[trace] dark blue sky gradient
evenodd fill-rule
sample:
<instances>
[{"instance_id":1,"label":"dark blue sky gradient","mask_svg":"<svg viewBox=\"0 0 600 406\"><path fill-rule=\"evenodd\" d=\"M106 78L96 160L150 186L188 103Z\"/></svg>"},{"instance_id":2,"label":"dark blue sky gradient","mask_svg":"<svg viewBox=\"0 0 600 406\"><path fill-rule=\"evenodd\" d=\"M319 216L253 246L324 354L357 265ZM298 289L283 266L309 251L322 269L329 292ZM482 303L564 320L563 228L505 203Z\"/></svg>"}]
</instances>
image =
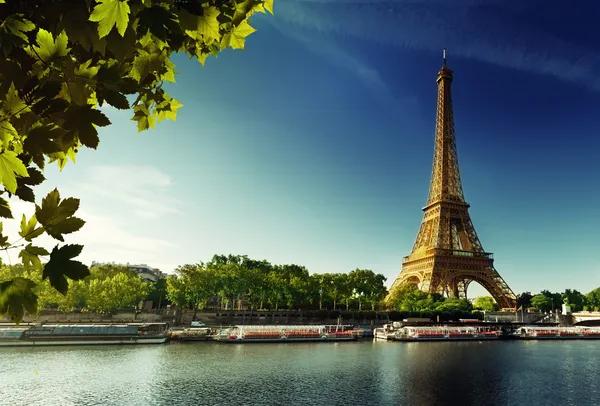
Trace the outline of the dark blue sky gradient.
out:
<instances>
[{"instance_id":1,"label":"dark blue sky gradient","mask_svg":"<svg viewBox=\"0 0 600 406\"><path fill-rule=\"evenodd\" d=\"M572 6L567 2L510 2L461 0L440 10L436 1L338 2L275 0L276 17L258 15L252 22L259 31L248 38L245 51L226 51L217 59L209 58L204 68L183 56L176 56L178 83L168 90L184 104L176 123L164 122L149 134L134 135L135 127L126 114L111 111L112 129L103 130L101 148L77 161L82 171L99 164L152 165L174 179L168 193L182 201L183 216L157 218L152 224L127 223L149 234L166 238L177 246L164 252L163 263L172 265L209 259L215 253L240 253L281 263L302 263L312 272L347 272L359 266L386 274L389 285L400 271L401 259L411 251L427 197L433 153L436 99L436 74L442 64L441 49L448 46L448 65L454 71L453 98L459 161L465 193L475 227L486 250L495 253L497 269L514 291L575 288L586 292L600 285L599 265L600 131L600 41L596 27L600 8L587 2Z\"/></svg>"}]
</instances>

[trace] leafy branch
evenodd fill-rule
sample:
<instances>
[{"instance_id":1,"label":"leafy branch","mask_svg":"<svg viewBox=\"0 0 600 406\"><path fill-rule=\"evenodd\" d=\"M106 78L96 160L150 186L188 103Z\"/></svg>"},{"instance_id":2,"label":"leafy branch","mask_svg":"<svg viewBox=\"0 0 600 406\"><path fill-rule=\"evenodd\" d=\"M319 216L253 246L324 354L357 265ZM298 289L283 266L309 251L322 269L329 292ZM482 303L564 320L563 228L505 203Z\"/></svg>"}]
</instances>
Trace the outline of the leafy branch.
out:
<instances>
[{"instance_id":1,"label":"leafy branch","mask_svg":"<svg viewBox=\"0 0 600 406\"><path fill-rule=\"evenodd\" d=\"M26 2L0 0L0 189L24 201L36 203L34 188L44 182L43 170L46 164L56 162L60 169L75 158L81 146L96 149L100 143L98 128L110 125L110 120L96 106L106 103L118 109L131 110L139 132L151 128L164 119L176 120L177 112L183 105L164 91L163 83L175 83L176 70L171 58L173 53L184 52L204 65L210 55L216 56L226 48L244 49L246 37L255 32L249 21L255 12L273 13L273 0L92 0L80 1L62 0ZM67 294L68 279L77 280L87 276L87 267L74 259L83 249L82 245L70 244L54 247L51 252L31 242L43 234L64 243L64 235L79 231L85 222L74 216L80 205L77 198L61 199L57 189L46 195L29 220L25 215L21 220L19 238L11 244L0 228L0 251L7 253L17 248L24 267L38 266L46 258L42 277L63 294ZM7 312L13 320L20 321L24 313L37 310L33 281L15 279L0 286L0 314ZM0 217L13 218L9 202L0 196ZM130 105L127 95L138 95L134 104Z\"/></svg>"}]
</instances>

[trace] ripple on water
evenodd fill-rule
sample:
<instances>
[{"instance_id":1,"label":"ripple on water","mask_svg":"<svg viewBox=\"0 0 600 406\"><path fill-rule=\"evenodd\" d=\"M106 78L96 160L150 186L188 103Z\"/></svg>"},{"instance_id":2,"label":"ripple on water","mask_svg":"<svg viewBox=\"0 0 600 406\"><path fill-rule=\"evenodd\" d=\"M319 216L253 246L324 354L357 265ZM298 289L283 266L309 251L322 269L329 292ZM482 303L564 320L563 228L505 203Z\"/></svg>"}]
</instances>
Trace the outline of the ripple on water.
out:
<instances>
[{"instance_id":1,"label":"ripple on water","mask_svg":"<svg viewBox=\"0 0 600 406\"><path fill-rule=\"evenodd\" d=\"M600 375L596 360L600 357L600 342L577 342L404 343L368 342L352 343L228 345L211 343L125 347L0 348L0 405L141 405L334 405L343 404L412 405L475 404L550 404L573 405L594 404L600 394L597 388Z\"/></svg>"}]
</instances>

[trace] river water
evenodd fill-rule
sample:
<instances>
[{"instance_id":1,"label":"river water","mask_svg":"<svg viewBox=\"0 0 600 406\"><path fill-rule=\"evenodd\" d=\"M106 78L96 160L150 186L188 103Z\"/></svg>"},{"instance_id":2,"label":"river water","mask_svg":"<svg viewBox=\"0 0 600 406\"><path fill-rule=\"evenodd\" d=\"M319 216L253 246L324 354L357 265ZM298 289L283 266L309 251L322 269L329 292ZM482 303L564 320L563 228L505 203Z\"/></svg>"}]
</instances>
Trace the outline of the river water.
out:
<instances>
[{"instance_id":1,"label":"river water","mask_svg":"<svg viewBox=\"0 0 600 406\"><path fill-rule=\"evenodd\" d=\"M366 341L343 343L243 344L200 343L126 347L102 346L76 347L0 348L0 405L121 405L126 406L171 405L457 405L600 405L600 341L403 343Z\"/></svg>"}]
</instances>

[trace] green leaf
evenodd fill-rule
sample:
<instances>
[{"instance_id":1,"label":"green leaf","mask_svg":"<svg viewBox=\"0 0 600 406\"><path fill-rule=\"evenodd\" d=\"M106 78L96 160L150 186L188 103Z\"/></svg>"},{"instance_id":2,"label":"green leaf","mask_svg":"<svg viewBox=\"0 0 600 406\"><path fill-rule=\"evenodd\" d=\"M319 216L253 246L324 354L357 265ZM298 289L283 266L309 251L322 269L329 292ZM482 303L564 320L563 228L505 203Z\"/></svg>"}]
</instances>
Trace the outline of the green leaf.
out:
<instances>
[{"instance_id":1,"label":"green leaf","mask_svg":"<svg viewBox=\"0 0 600 406\"><path fill-rule=\"evenodd\" d=\"M218 19L220 12L217 7L203 7L203 15L199 16L188 12L185 10L180 10L179 15L182 27L187 35L196 40L200 40L202 39L207 43L220 40L220 25Z\"/></svg>"},{"instance_id":2,"label":"green leaf","mask_svg":"<svg viewBox=\"0 0 600 406\"><path fill-rule=\"evenodd\" d=\"M155 127L156 118L154 115L150 114L148 110L143 104L140 104L134 108L135 113L131 120L137 121L138 132L140 132Z\"/></svg>"},{"instance_id":3,"label":"green leaf","mask_svg":"<svg viewBox=\"0 0 600 406\"><path fill-rule=\"evenodd\" d=\"M9 121L5 120L6 121L0 122L0 141L4 150L7 150L10 142L16 137L18 136L18 134L13 126Z\"/></svg>"},{"instance_id":4,"label":"green leaf","mask_svg":"<svg viewBox=\"0 0 600 406\"><path fill-rule=\"evenodd\" d=\"M138 82L143 82L149 74L160 71L162 69L165 57L160 51L148 52L145 50L139 50L139 54L135 58L129 75Z\"/></svg>"},{"instance_id":5,"label":"green leaf","mask_svg":"<svg viewBox=\"0 0 600 406\"><path fill-rule=\"evenodd\" d=\"M12 151L5 151L0 154L0 181L9 192L14 194L17 187L16 175L27 177L29 176L26 168L22 161L18 158L16 153Z\"/></svg>"},{"instance_id":6,"label":"green leaf","mask_svg":"<svg viewBox=\"0 0 600 406\"><path fill-rule=\"evenodd\" d=\"M105 37L112 29L115 25L120 35L123 36L128 25L130 9L126 0L98 0L98 4L94 8L94 9L88 21L99 22L98 29L99 38Z\"/></svg>"},{"instance_id":7,"label":"green leaf","mask_svg":"<svg viewBox=\"0 0 600 406\"><path fill-rule=\"evenodd\" d=\"M7 17L0 26L3 30L12 34L13 35L18 37L24 41L28 43L28 37L23 33L31 31L35 29L35 25L30 21L26 19L22 18L22 15L12 15Z\"/></svg>"},{"instance_id":8,"label":"green leaf","mask_svg":"<svg viewBox=\"0 0 600 406\"><path fill-rule=\"evenodd\" d=\"M67 118L63 128L76 131L83 145L95 149L99 144L98 133L94 125L102 126L106 126L111 124L110 120L100 111L89 105L84 106L72 106L66 111Z\"/></svg>"},{"instance_id":9,"label":"green leaf","mask_svg":"<svg viewBox=\"0 0 600 406\"><path fill-rule=\"evenodd\" d=\"M15 83L11 83L8 90L3 103L2 104L1 109L8 117L13 116L19 118L20 114L29 111L27 104L24 103L19 96L14 84Z\"/></svg>"},{"instance_id":10,"label":"green leaf","mask_svg":"<svg viewBox=\"0 0 600 406\"><path fill-rule=\"evenodd\" d=\"M82 280L90 274L87 266L78 261L74 261L71 259L77 257L81 252L84 246L72 244L70 245L64 245L61 247L55 246L50 254L50 260L44 267L42 277L44 279L48 278L51 285L64 295L68 292L68 286L67 277L73 280Z\"/></svg>"},{"instance_id":11,"label":"green leaf","mask_svg":"<svg viewBox=\"0 0 600 406\"><path fill-rule=\"evenodd\" d=\"M137 30L138 33L144 34L149 30L154 36L162 41L167 41L169 33L178 32L180 29L176 16L164 7L158 5L154 5L151 7L144 8L137 16L139 19Z\"/></svg>"},{"instance_id":12,"label":"green leaf","mask_svg":"<svg viewBox=\"0 0 600 406\"><path fill-rule=\"evenodd\" d=\"M11 244L8 241L8 237L4 236L2 233L3 228L3 224L4 223L0 222L0 247L8 248Z\"/></svg>"},{"instance_id":13,"label":"green leaf","mask_svg":"<svg viewBox=\"0 0 600 406\"><path fill-rule=\"evenodd\" d=\"M73 198L68 198L61 201L59 191L55 189L42 199L42 203L41 207L36 204L36 218L42 225L47 234L60 241L64 241L62 234L72 233L78 231L85 223L85 221L76 217L72 217L79 207L79 199Z\"/></svg>"},{"instance_id":14,"label":"green leaf","mask_svg":"<svg viewBox=\"0 0 600 406\"><path fill-rule=\"evenodd\" d=\"M32 281L23 277L18 277L11 280L0 283L0 315L7 314L12 321L18 324L23 318L25 310L32 315L37 314L37 295L32 291L37 285Z\"/></svg>"},{"instance_id":15,"label":"green leaf","mask_svg":"<svg viewBox=\"0 0 600 406\"><path fill-rule=\"evenodd\" d=\"M13 217L9 204L6 200L0 197L0 217L12 219Z\"/></svg>"},{"instance_id":16,"label":"green leaf","mask_svg":"<svg viewBox=\"0 0 600 406\"><path fill-rule=\"evenodd\" d=\"M257 31L254 28L250 26L246 20L244 20L237 26L232 28L231 32L224 35L221 43L221 47L224 48L231 46L232 49L244 49L245 41L247 36Z\"/></svg>"},{"instance_id":17,"label":"green leaf","mask_svg":"<svg viewBox=\"0 0 600 406\"><path fill-rule=\"evenodd\" d=\"M158 113L158 120L159 122L163 120L164 119L170 119L174 121L176 121L177 110L181 107L183 107L183 105L176 100L172 98L169 104L168 109L157 109Z\"/></svg>"},{"instance_id":18,"label":"green leaf","mask_svg":"<svg viewBox=\"0 0 600 406\"><path fill-rule=\"evenodd\" d=\"M264 5L264 7L272 14L270 15L274 15L274 0L265 0Z\"/></svg>"},{"instance_id":19,"label":"green leaf","mask_svg":"<svg viewBox=\"0 0 600 406\"><path fill-rule=\"evenodd\" d=\"M51 33L45 30L40 28L36 36L36 41L39 46L32 46L33 52L31 52L32 56L39 58L45 63L50 63L53 59L66 56L70 49L67 48L68 40L67 34L63 31L58 35L55 42Z\"/></svg>"},{"instance_id":20,"label":"green leaf","mask_svg":"<svg viewBox=\"0 0 600 406\"><path fill-rule=\"evenodd\" d=\"M32 244L28 244L24 249L20 251L19 256L22 260L23 265L27 268L33 266L36 268L41 268L41 261L39 256L45 256L50 255L48 251L42 247L32 246Z\"/></svg>"},{"instance_id":21,"label":"green leaf","mask_svg":"<svg viewBox=\"0 0 600 406\"><path fill-rule=\"evenodd\" d=\"M117 91L106 89L97 89L97 96L98 100L105 101L112 106L118 109L124 110L128 110L130 107L129 103L125 95L122 94Z\"/></svg>"},{"instance_id":22,"label":"green leaf","mask_svg":"<svg viewBox=\"0 0 600 406\"><path fill-rule=\"evenodd\" d=\"M29 242L35 238L41 235L44 231L43 227L36 228L38 223L35 215L32 216L28 222L25 215L23 213L20 225L20 230L19 235L24 239Z\"/></svg>"}]
</instances>

